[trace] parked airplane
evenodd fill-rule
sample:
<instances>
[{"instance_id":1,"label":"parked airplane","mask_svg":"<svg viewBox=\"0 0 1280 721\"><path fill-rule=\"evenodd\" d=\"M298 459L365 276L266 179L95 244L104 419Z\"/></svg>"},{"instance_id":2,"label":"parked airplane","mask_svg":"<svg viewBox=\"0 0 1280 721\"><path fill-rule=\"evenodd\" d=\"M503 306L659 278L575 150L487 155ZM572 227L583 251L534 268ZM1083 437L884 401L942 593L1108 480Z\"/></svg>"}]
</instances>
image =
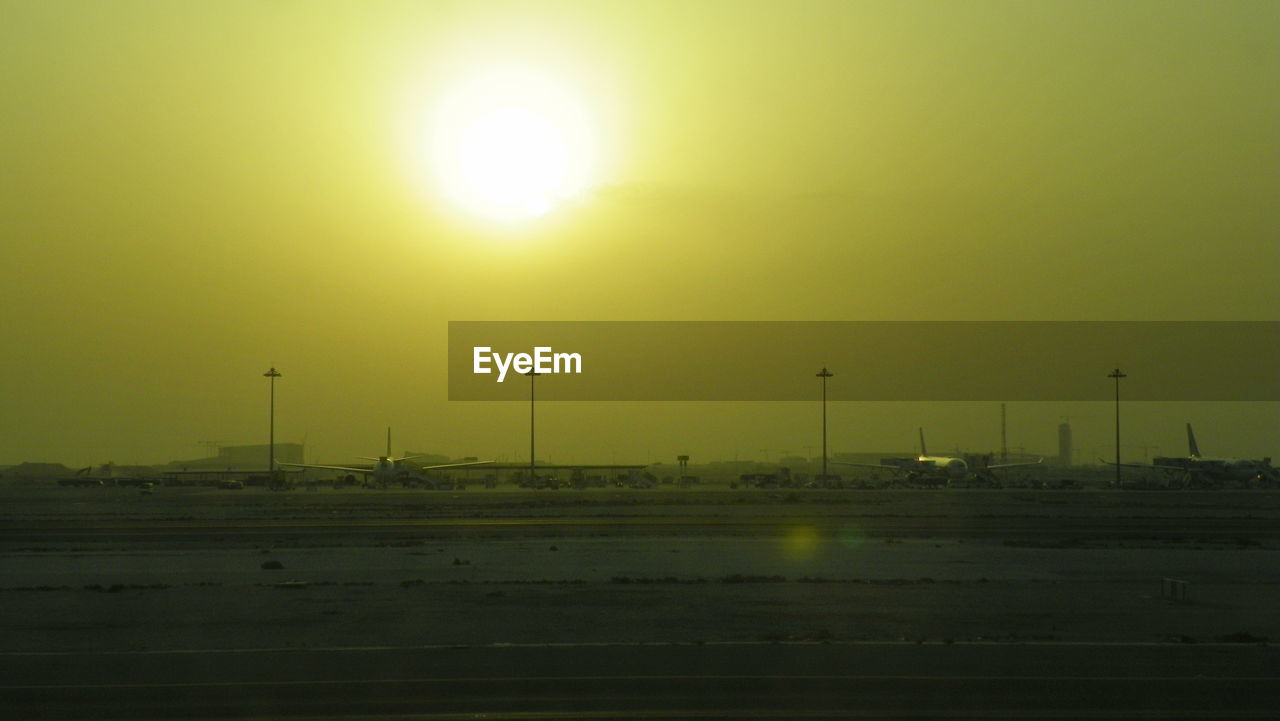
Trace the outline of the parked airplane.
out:
<instances>
[{"instance_id":1,"label":"parked airplane","mask_svg":"<svg viewBox=\"0 0 1280 721\"><path fill-rule=\"evenodd\" d=\"M1189 484L1210 484L1229 481L1280 483L1280 471L1273 467L1269 457L1259 460L1227 458L1214 458L1201 456L1191 424L1187 422L1188 457L1155 457L1150 465L1125 463L1120 466L1139 468L1153 468L1168 472L1181 474L1181 482ZM1105 461L1109 466L1117 464Z\"/></svg>"},{"instance_id":2,"label":"parked airplane","mask_svg":"<svg viewBox=\"0 0 1280 721\"><path fill-rule=\"evenodd\" d=\"M419 456L411 456L396 458L391 456L391 429L387 428L387 455L376 457L359 457L366 460L375 461L374 465L370 467L340 466L276 462L278 466L311 469L333 470L354 474L362 474L375 485L383 488L393 482L402 482L407 480L430 481L423 475L426 471L487 465L491 461L473 461L425 466L401 466L402 462Z\"/></svg>"},{"instance_id":3,"label":"parked airplane","mask_svg":"<svg viewBox=\"0 0 1280 721\"><path fill-rule=\"evenodd\" d=\"M890 463L868 464L834 461L832 463L844 465L879 469L904 474L906 482L926 481L944 483L961 480L974 476L980 476L990 480L989 471L993 470L1038 465L1043 459L1032 462L1026 462L986 465L971 469L969 463L964 458L952 456L929 456L922 429L919 429L921 454L914 458L886 459Z\"/></svg>"},{"instance_id":4,"label":"parked airplane","mask_svg":"<svg viewBox=\"0 0 1280 721\"><path fill-rule=\"evenodd\" d=\"M144 477L137 472L149 473L150 469L134 466L125 468L125 475L118 474L116 465L112 462L99 465L96 470L91 466L78 469L73 477L59 479L58 483L63 486L83 487L98 486L141 486L151 484L157 479L153 477ZM133 470L133 474L126 473Z\"/></svg>"}]
</instances>

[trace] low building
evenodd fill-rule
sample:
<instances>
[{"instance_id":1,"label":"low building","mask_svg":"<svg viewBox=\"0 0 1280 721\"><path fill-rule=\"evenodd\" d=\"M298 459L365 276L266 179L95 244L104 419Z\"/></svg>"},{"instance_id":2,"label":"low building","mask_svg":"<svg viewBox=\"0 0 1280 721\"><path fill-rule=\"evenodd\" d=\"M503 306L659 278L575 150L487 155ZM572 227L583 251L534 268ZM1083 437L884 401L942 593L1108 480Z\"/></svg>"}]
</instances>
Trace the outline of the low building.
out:
<instances>
[{"instance_id":1,"label":"low building","mask_svg":"<svg viewBox=\"0 0 1280 721\"><path fill-rule=\"evenodd\" d=\"M168 465L169 469L208 470L265 470L268 465L270 446L266 444L258 445L226 446L218 448L218 456L188 460L171 461ZM277 443L273 446L276 462L291 463L304 463L304 445L297 443Z\"/></svg>"}]
</instances>

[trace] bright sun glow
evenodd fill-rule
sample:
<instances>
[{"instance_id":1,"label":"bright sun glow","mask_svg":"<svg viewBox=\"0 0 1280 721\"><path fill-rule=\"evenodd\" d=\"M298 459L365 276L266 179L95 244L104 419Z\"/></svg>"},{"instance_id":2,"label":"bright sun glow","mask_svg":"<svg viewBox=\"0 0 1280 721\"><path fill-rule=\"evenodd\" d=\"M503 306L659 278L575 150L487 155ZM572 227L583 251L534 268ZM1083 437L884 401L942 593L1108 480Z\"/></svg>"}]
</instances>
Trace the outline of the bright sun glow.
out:
<instances>
[{"instance_id":1,"label":"bright sun glow","mask_svg":"<svg viewBox=\"0 0 1280 721\"><path fill-rule=\"evenodd\" d=\"M596 158L596 143L594 129L581 102L549 77L530 70L504 69L481 75L447 93L439 107L433 131L430 161L439 191L464 210L495 220L514 221L542 216L587 188Z\"/></svg>"}]
</instances>

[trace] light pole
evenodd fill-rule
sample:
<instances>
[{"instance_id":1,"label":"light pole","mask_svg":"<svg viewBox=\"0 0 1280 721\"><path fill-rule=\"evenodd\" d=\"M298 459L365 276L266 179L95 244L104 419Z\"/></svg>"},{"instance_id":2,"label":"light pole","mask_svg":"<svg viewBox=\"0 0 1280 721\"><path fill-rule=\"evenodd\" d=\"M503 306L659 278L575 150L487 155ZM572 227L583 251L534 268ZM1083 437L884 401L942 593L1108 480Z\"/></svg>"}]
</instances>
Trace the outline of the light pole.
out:
<instances>
[{"instance_id":1,"label":"light pole","mask_svg":"<svg viewBox=\"0 0 1280 721\"><path fill-rule=\"evenodd\" d=\"M827 379L834 376L825 366L815 376L822 379L822 479L825 483L827 479L827 461L828 457L827 448L827 427L826 404L826 389Z\"/></svg>"},{"instance_id":2,"label":"light pole","mask_svg":"<svg viewBox=\"0 0 1280 721\"><path fill-rule=\"evenodd\" d=\"M270 386L269 421L269 461L268 465L269 477L269 483L273 486L275 482L274 469L274 382L276 378L281 377L281 373L277 371L274 367L271 367L268 372L264 373L264 377L268 377Z\"/></svg>"},{"instance_id":3,"label":"light pole","mask_svg":"<svg viewBox=\"0 0 1280 721\"><path fill-rule=\"evenodd\" d=\"M1118 367L1106 377L1115 379L1115 484L1116 488L1121 488L1120 443L1120 379L1127 377Z\"/></svg>"},{"instance_id":4,"label":"light pole","mask_svg":"<svg viewBox=\"0 0 1280 721\"><path fill-rule=\"evenodd\" d=\"M527 374L530 378L530 457L529 461L530 475L529 481L531 487L536 488L535 445L535 378L540 374L532 370Z\"/></svg>"}]
</instances>

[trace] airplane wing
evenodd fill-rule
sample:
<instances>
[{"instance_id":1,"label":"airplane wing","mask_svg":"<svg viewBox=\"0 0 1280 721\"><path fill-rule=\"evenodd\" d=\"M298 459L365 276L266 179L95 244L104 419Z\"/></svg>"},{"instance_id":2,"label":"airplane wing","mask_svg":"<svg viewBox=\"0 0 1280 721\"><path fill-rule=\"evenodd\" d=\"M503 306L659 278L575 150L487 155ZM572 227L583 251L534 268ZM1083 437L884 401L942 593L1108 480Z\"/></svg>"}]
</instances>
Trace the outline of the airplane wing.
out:
<instances>
[{"instance_id":1,"label":"airplane wing","mask_svg":"<svg viewBox=\"0 0 1280 721\"><path fill-rule=\"evenodd\" d=\"M356 456L359 458L366 460L378 462L385 459L398 463L402 461L409 460L422 457L422 454L417 454L398 458L381 457L374 457Z\"/></svg>"},{"instance_id":2,"label":"airplane wing","mask_svg":"<svg viewBox=\"0 0 1280 721\"><path fill-rule=\"evenodd\" d=\"M1153 468L1163 470L1178 472L1191 472L1195 470L1195 467L1178 466L1152 463L1148 465L1132 464L1125 464L1128 465L1132 465L1132 467L1147 468Z\"/></svg>"},{"instance_id":3,"label":"airplane wing","mask_svg":"<svg viewBox=\"0 0 1280 721\"><path fill-rule=\"evenodd\" d=\"M276 461L278 466L341 471L355 473L371 474L375 471L370 468L307 464L288 463ZM411 470L431 470L483 465L491 463L490 461L472 461L466 462L415 467Z\"/></svg>"},{"instance_id":4,"label":"airplane wing","mask_svg":"<svg viewBox=\"0 0 1280 721\"><path fill-rule=\"evenodd\" d=\"M332 470L354 473L373 474L372 468L364 468L337 466L321 465L286 463L277 461L275 465L287 467Z\"/></svg>"},{"instance_id":5,"label":"airplane wing","mask_svg":"<svg viewBox=\"0 0 1280 721\"><path fill-rule=\"evenodd\" d=\"M1099 461L1105 465L1126 467L1142 469L1152 469L1179 472L1187 472L1192 469L1180 466L1157 464L1117 463L1100 458Z\"/></svg>"},{"instance_id":6,"label":"airplane wing","mask_svg":"<svg viewBox=\"0 0 1280 721\"><path fill-rule=\"evenodd\" d=\"M1043 457L1034 462L1026 462L990 465L985 466L985 470L990 470L1039 465L1044 461Z\"/></svg>"},{"instance_id":7,"label":"airplane wing","mask_svg":"<svg viewBox=\"0 0 1280 721\"><path fill-rule=\"evenodd\" d=\"M911 469L896 465L874 464L868 464L851 462L833 461L829 461L830 464L877 469L899 472L905 472Z\"/></svg>"},{"instance_id":8,"label":"airplane wing","mask_svg":"<svg viewBox=\"0 0 1280 721\"><path fill-rule=\"evenodd\" d=\"M538 470L549 469L566 469L589 470L620 469L642 469L647 467L646 465L604 464L539 464L535 465ZM502 464L490 464L485 467L500 470L525 470L529 469L529 464L515 464L506 463Z\"/></svg>"},{"instance_id":9,"label":"airplane wing","mask_svg":"<svg viewBox=\"0 0 1280 721\"><path fill-rule=\"evenodd\" d=\"M428 466L416 466L416 469L421 471L443 469L466 467L484 465L491 468L492 461L471 461L465 462L432 465Z\"/></svg>"}]
</instances>

